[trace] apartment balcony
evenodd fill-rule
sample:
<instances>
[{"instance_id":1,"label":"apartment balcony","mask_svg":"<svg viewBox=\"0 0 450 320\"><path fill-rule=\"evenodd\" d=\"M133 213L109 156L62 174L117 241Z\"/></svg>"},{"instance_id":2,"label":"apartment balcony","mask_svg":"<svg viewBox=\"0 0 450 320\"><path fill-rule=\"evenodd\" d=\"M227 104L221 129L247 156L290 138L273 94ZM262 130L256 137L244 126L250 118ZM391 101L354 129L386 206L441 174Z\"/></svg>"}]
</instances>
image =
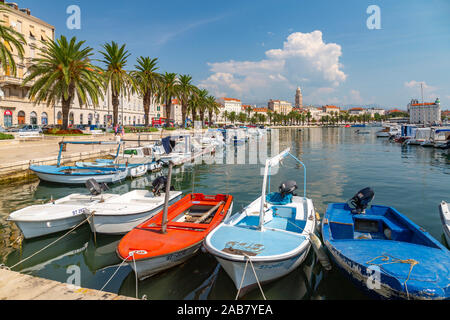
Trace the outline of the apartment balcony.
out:
<instances>
[{"instance_id":1,"label":"apartment balcony","mask_svg":"<svg viewBox=\"0 0 450 320\"><path fill-rule=\"evenodd\" d=\"M23 78L16 77L3 75L1 76L0 77L0 85L1 87L9 85L22 86L23 82ZM34 82L35 81L31 81L24 87L30 87Z\"/></svg>"}]
</instances>

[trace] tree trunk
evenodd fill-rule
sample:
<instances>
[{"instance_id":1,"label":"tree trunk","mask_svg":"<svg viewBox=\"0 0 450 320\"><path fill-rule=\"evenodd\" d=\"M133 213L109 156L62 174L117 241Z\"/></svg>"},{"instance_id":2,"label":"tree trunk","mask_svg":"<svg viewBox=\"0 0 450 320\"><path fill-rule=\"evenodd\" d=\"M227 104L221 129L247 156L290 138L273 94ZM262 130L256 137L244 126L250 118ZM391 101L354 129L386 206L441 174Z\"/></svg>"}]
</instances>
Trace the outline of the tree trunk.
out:
<instances>
[{"instance_id":1,"label":"tree trunk","mask_svg":"<svg viewBox=\"0 0 450 320\"><path fill-rule=\"evenodd\" d=\"M64 100L64 98L63 97L62 104L62 114L63 118L62 129L64 130L68 130L69 122L69 114L71 101L70 100Z\"/></svg>"},{"instance_id":2,"label":"tree trunk","mask_svg":"<svg viewBox=\"0 0 450 320\"><path fill-rule=\"evenodd\" d=\"M182 115L182 126L184 127L186 125L187 109L187 105L183 103L182 104L182 109L181 107Z\"/></svg>"},{"instance_id":3,"label":"tree trunk","mask_svg":"<svg viewBox=\"0 0 450 320\"><path fill-rule=\"evenodd\" d=\"M143 102L144 113L145 123L145 127L148 127L149 125L149 118L150 102L150 98L151 96L150 92L148 92L144 95Z\"/></svg>"},{"instance_id":4,"label":"tree trunk","mask_svg":"<svg viewBox=\"0 0 450 320\"><path fill-rule=\"evenodd\" d=\"M112 97L113 115L113 125L114 127L119 124L118 123L119 103L120 103L118 94L112 93Z\"/></svg>"}]
</instances>

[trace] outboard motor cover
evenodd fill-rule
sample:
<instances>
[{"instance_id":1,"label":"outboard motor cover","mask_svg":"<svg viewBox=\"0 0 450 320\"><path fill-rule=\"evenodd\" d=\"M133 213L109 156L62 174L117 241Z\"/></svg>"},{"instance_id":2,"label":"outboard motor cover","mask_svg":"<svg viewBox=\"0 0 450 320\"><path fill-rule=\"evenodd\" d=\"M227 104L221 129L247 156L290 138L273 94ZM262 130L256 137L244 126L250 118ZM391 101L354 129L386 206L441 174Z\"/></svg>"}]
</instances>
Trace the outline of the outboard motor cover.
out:
<instances>
[{"instance_id":1,"label":"outboard motor cover","mask_svg":"<svg viewBox=\"0 0 450 320\"><path fill-rule=\"evenodd\" d=\"M364 213L365 209L369 206L370 202L374 199L375 194L373 190L372 189L368 187L358 192L350 201L351 203L355 208L352 212L354 214L359 214Z\"/></svg>"},{"instance_id":2,"label":"outboard motor cover","mask_svg":"<svg viewBox=\"0 0 450 320\"><path fill-rule=\"evenodd\" d=\"M100 195L104 191L109 189L107 185L104 183L99 184L95 179L90 179L86 181L85 185L86 187L89 191L91 195L96 196Z\"/></svg>"},{"instance_id":3,"label":"outboard motor cover","mask_svg":"<svg viewBox=\"0 0 450 320\"><path fill-rule=\"evenodd\" d=\"M282 197L284 197L289 194L290 194L294 195L294 191L298 189L298 187L296 181L285 181L287 182L283 182L279 188L280 194L281 192Z\"/></svg>"}]
</instances>

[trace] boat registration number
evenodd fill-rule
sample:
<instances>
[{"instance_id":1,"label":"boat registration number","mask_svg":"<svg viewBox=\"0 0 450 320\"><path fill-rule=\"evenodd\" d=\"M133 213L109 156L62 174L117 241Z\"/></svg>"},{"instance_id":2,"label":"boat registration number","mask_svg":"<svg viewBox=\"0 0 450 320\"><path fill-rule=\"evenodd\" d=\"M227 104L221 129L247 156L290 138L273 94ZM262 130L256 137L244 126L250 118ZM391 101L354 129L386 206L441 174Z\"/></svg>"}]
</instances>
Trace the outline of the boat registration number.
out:
<instances>
[{"instance_id":1,"label":"boat registration number","mask_svg":"<svg viewBox=\"0 0 450 320\"><path fill-rule=\"evenodd\" d=\"M74 216L83 214L85 212L86 208L81 208L83 209L77 209L72 211L72 215Z\"/></svg>"},{"instance_id":2,"label":"boat registration number","mask_svg":"<svg viewBox=\"0 0 450 320\"><path fill-rule=\"evenodd\" d=\"M231 241L226 244L226 248L229 248L235 250L245 251L252 252L256 254L258 254L262 252L265 248L265 246L261 244L253 243L241 242L235 241Z\"/></svg>"}]
</instances>

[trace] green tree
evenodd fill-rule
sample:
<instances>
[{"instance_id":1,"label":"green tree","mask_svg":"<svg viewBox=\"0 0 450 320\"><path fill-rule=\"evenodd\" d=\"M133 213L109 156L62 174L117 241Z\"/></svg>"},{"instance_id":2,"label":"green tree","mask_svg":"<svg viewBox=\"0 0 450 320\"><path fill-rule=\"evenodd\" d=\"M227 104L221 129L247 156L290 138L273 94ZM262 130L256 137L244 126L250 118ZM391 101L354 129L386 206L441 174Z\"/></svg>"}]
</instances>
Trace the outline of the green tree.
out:
<instances>
[{"instance_id":1,"label":"green tree","mask_svg":"<svg viewBox=\"0 0 450 320\"><path fill-rule=\"evenodd\" d=\"M165 72L160 83L158 93L159 101L165 105L164 114L165 119L173 119L173 116L171 112L172 103L172 99L177 96L177 92L179 85L178 79L176 73L169 73Z\"/></svg>"},{"instance_id":2,"label":"green tree","mask_svg":"<svg viewBox=\"0 0 450 320\"><path fill-rule=\"evenodd\" d=\"M139 93L143 100L143 105L145 116L145 126L149 126L149 116L150 106L153 100L158 87L161 80L161 75L155 71L159 70L157 66L158 59L156 58L152 59L148 57L142 57L137 59L137 65L135 65L136 70L131 72L133 78Z\"/></svg>"},{"instance_id":3,"label":"green tree","mask_svg":"<svg viewBox=\"0 0 450 320\"><path fill-rule=\"evenodd\" d=\"M120 98L121 95L128 96L134 87L134 80L130 73L126 71L127 59L131 54L126 50L126 46L125 44L120 47L116 42L112 41L111 43L107 43L102 46L104 51L99 51L103 58L100 62L104 63L104 71L103 71L105 87L111 89L111 101L113 108L113 124L114 126L118 125L118 121Z\"/></svg>"},{"instance_id":4,"label":"green tree","mask_svg":"<svg viewBox=\"0 0 450 320\"><path fill-rule=\"evenodd\" d=\"M188 75L181 75L179 78L178 87L176 91L177 96L180 101L181 106L182 110L182 118L183 126L186 122L186 116L188 112L188 107L189 101L193 93L197 92L197 88L192 84L192 77Z\"/></svg>"},{"instance_id":5,"label":"green tree","mask_svg":"<svg viewBox=\"0 0 450 320\"><path fill-rule=\"evenodd\" d=\"M90 99L94 105L98 105L100 97L104 88L103 79L99 68L91 64L90 58L93 54L93 49L89 47L82 48L84 41L77 42L75 36L69 41L62 35L56 42L51 40L44 43L44 47L40 48L40 57L33 59L32 64L29 68L30 74L23 80L23 86L34 80L34 82L28 93L29 98L38 104L42 102L46 102L48 106L53 106L60 102L62 106L63 124L63 129L68 130L69 115L69 111L76 96L81 106L85 104Z\"/></svg>"},{"instance_id":6,"label":"green tree","mask_svg":"<svg viewBox=\"0 0 450 320\"><path fill-rule=\"evenodd\" d=\"M11 75L16 76L17 70L16 62L14 58L13 53L15 51L17 52L18 56L21 60L24 58L24 49L23 47L26 43L25 37L19 32L18 32L11 27L5 25L5 21L0 20L0 64L5 71L5 75ZM9 13L8 7L4 4L0 3L0 12L5 14Z\"/></svg>"}]
</instances>

